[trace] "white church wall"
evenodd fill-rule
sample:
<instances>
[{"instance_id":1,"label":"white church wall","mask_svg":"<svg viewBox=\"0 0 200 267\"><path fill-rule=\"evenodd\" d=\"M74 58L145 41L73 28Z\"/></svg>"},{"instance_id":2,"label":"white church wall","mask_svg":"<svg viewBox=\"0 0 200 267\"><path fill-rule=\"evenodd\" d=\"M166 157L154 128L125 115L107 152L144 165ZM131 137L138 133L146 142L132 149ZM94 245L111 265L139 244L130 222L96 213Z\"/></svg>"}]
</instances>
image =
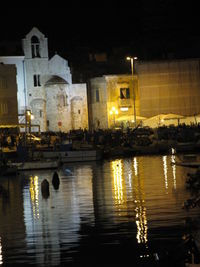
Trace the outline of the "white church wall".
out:
<instances>
[{"instance_id":1,"label":"white church wall","mask_svg":"<svg viewBox=\"0 0 200 267\"><path fill-rule=\"evenodd\" d=\"M72 84L70 90L70 99L72 107L72 121L74 121L74 128L78 129L80 128L84 129L84 128L88 129L88 113L87 94L87 87L85 83L81 84Z\"/></svg>"},{"instance_id":2,"label":"white church wall","mask_svg":"<svg viewBox=\"0 0 200 267\"><path fill-rule=\"evenodd\" d=\"M53 85L47 85L46 88L46 100L47 98L46 107L47 121L48 121L47 125L48 129L46 130L52 131L59 132L57 131L68 132L71 128L71 121L70 110L70 106L67 100L66 93L68 85L66 84L55 84Z\"/></svg>"}]
</instances>

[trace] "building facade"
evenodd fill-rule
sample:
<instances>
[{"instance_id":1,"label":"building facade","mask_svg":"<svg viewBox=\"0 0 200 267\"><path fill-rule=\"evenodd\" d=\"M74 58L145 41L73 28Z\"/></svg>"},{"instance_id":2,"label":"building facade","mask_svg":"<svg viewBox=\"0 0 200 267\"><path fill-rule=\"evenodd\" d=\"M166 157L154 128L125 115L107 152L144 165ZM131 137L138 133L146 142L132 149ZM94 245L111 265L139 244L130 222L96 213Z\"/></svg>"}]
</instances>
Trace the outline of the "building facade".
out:
<instances>
[{"instance_id":1,"label":"building facade","mask_svg":"<svg viewBox=\"0 0 200 267\"><path fill-rule=\"evenodd\" d=\"M138 77L139 84L140 100L140 111L143 117L144 116L150 117L159 114L173 113L185 116L191 116L195 114L200 114L200 59L188 59L186 60L174 60L151 62L142 62L137 65Z\"/></svg>"},{"instance_id":2,"label":"building facade","mask_svg":"<svg viewBox=\"0 0 200 267\"><path fill-rule=\"evenodd\" d=\"M137 62L136 67L136 75L134 75L133 82L130 75L109 75L91 79L90 82L89 112L90 114L89 118L91 128L95 129L99 127L105 129L120 126L132 126L135 117L134 110L133 92L135 92L135 104L137 125L145 118L149 118L161 114L167 114L171 113L186 116L192 116L200 114L200 59L186 59L184 60L171 60L151 62Z\"/></svg>"},{"instance_id":3,"label":"building facade","mask_svg":"<svg viewBox=\"0 0 200 267\"><path fill-rule=\"evenodd\" d=\"M0 57L0 62L8 61L9 59L10 64L16 64L17 70L18 90L18 105L19 103L18 113L24 113L25 115L26 110L30 110L34 118L31 122L32 127L32 131L38 131L38 125L41 132L42 131L61 131L68 132L69 130L83 128L88 128L87 90L86 84L72 84L72 77L68 63L68 61L56 54L51 58L49 60L48 49L48 40L35 26L25 37L22 41L22 48L24 53L24 57L19 58L17 64L16 63L16 57ZM19 118L19 122L23 124L23 117Z\"/></svg>"},{"instance_id":4,"label":"building facade","mask_svg":"<svg viewBox=\"0 0 200 267\"><path fill-rule=\"evenodd\" d=\"M0 64L0 126L3 127L7 126L10 127L18 125L18 117L17 92L16 73L16 69L15 65L10 65Z\"/></svg>"},{"instance_id":5,"label":"building facade","mask_svg":"<svg viewBox=\"0 0 200 267\"><path fill-rule=\"evenodd\" d=\"M88 103L89 101L89 116L90 126L92 129L96 129L100 128L103 129L121 127L125 127L133 125L135 121L134 112L134 93L135 95L135 99L136 119L139 115L139 111L138 86L137 75L134 75L133 80L131 75L104 75L106 76L90 79L89 88L90 93Z\"/></svg>"}]
</instances>

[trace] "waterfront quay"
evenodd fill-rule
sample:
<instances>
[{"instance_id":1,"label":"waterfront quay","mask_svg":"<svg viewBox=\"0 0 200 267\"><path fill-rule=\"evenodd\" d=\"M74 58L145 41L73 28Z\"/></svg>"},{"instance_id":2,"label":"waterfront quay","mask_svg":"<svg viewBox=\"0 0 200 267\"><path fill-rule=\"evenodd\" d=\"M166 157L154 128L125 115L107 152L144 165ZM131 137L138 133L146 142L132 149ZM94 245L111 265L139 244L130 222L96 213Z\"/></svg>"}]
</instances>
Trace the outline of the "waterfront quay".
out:
<instances>
[{"instance_id":1,"label":"waterfront quay","mask_svg":"<svg viewBox=\"0 0 200 267\"><path fill-rule=\"evenodd\" d=\"M138 127L134 129L126 129L126 131L122 131L121 129L107 130L100 130L91 132L86 130L75 130L68 133L58 132L59 133L52 132L36 133L32 134L32 139L29 133L28 138L25 133L18 133L13 130L8 129L1 132L0 141L2 153L8 158L16 157L21 148L26 147L29 152L29 157L33 155L32 151L39 150L56 150L60 149L75 150L87 150L96 149L101 150L104 158L119 156L122 156L171 153L171 149L174 149L176 153L198 152L200 147L200 126L198 125L183 125L166 127L164 126L154 129L147 127Z\"/></svg>"}]
</instances>

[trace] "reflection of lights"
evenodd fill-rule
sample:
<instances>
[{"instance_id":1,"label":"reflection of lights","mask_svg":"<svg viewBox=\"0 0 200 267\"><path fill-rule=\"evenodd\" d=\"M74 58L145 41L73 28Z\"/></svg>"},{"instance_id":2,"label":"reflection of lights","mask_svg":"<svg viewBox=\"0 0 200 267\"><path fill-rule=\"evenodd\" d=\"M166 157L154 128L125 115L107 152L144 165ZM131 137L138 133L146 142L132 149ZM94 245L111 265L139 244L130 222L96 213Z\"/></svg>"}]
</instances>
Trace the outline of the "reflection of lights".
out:
<instances>
[{"instance_id":1,"label":"reflection of lights","mask_svg":"<svg viewBox=\"0 0 200 267\"><path fill-rule=\"evenodd\" d=\"M171 150L173 156L176 152L176 151L173 147Z\"/></svg>"},{"instance_id":2,"label":"reflection of lights","mask_svg":"<svg viewBox=\"0 0 200 267\"><path fill-rule=\"evenodd\" d=\"M38 204L39 196L39 191L38 182L38 178L37 176L33 177L31 175L30 180L30 186L29 190L30 190L31 199L33 210L33 214L34 218L39 218L39 202Z\"/></svg>"},{"instance_id":3,"label":"reflection of lights","mask_svg":"<svg viewBox=\"0 0 200 267\"><path fill-rule=\"evenodd\" d=\"M0 265L4 264L3 263L2 249L1 238L0 236Z\"/></svg>"},{"instance_id":4,"label":"reflection of lights","mask_svg":"<svg viewBox=\"0 0 200 267\"><path fill-rule=\"evenodd\" d=\"M138 162L136 157L134 157L133 161L133 165L135 176L136 177L134 185L135 185L135 200L134 200L136 207L135 209L136 215L135 221L136 219L137 233L136 237L138 243L147 243L147 229L148 231L147 222L146 211L146 207L144 207L145 203L143 179L142 178L144 177L140 177L139 173Z\"/></svg>"},{"instance_id":5,"label":"reflection of lights","mask_svg":"<svg viewBox=\"0 0 200 267\"><path fill-rule=\"evenodd\" d=\"M137 207L136 206L135 212L136 210L136 220L137 232L137 236L136 236L138 243L146 243L148 241L147 236L147 228L148 230L147 223L146 212L146 208L141 205ZM142 202L144 202L143 200Z\"/></svg>"},{"instance_id":6,"label":"reflection of lights","mask_svg":"<svg viewBox=\"0 0 200 267\"><path fill-rule=\"evenodd\" d=\"M167 169L167 156L163 156L163 168L164 172L165 184L165 188L168 189L168 184Z\"/></svg>"},{"instance_id":7,"label":"reflection of lights","mask_svg":"<svg viewBox=\"0 0 200 267\"><path fill-rule=\"evenodd\" d=\"M133 164L134 164L134 168L135 176L138 176L138 166L137 159L135 156L133 160L134 161Z\"/></svg>"},{"instance_id":8,"label":"reflection of lights","mask_svg":"<svg viewBox=\"0 0 200 267\"><path fill-rule=\"evenodd\" d=\"M114 179L114 186L115 198L119 204L122 204L123 202L123 194L122 177L122 165L121 160L115 160L117 161L113 161L112 164Z\"/></svg>"},{"instance_id":9,"label":"reflection of lights","mask_svg":"<svg viewBox=\"0 0 200 267\"><path fill-rule=\"evenodd\" d=\"M174 189L176 189L176 165L174 164L175 162L175 156L173 153L171 157L172 167L173 179Z\"/></svg>"}]
</instances>

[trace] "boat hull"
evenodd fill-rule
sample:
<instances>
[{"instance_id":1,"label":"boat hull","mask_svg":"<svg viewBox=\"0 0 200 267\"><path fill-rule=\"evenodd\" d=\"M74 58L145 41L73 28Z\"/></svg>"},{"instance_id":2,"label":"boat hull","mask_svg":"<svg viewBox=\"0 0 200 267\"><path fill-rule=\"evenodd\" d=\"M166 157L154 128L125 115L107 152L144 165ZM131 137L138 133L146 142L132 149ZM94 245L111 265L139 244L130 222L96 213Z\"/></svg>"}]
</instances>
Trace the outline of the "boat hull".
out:
<instances>
[{"instance_id":1,"label":"boat hull","mask_svg":"<svg viewBox=\"0 0 200 267\"><path fill-rule=\"evenodd\" d=\"M16 167L18 171L28 170L45 169L55 169L59 167L59 162L57 161L25 161L27 162L13 163L11 165Z\"/></svg>"},{"instance_id":2,"label":"boat hull","mask_svg":"<svg viewBox=\"0 0 200 267\"><path fill-rule=\"evenodd\" d=\"M100 160L102 157L102 152L98 150L80 150L78 151L36 151L34 152L34 156L35 158L54 159L60 159L58 160L62 163L73 162L92 161Z\"/></svg>"}]
</instances>

